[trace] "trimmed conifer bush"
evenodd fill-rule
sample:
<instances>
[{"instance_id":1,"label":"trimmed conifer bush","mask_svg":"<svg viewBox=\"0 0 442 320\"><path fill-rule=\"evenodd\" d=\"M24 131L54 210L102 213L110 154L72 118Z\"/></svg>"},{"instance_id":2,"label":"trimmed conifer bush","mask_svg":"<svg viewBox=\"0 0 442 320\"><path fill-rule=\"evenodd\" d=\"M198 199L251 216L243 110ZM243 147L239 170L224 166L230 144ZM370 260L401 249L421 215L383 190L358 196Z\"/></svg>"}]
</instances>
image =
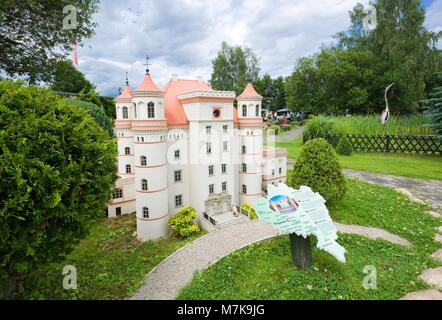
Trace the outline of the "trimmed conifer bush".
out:
<instances>
[{"instance_id":1,"label":"trimmed conifer bush","mask_svg":"<svg viewBox=\"0 0 442 320\"><path fill-rule=\"evenodd\" d=\"M196 234L200 232L199 226L195 224L194 220L196 216L196 210L192 207L188 206L180 210L173 216L168 219L168 223L172 230L175 234L182 238L186 238Z\"/></svg>"},{"instance_id":2,"label":"trimmed conifer bush","mask_svg":"<svg viewBox=\"0 0 442 320\"><path fill-rule=\"evenodd\" d=\"M294 166L291 182L292 187L297 188L303 185L311 187L313 191L318 192L328 201L335 201L339 200L344 196L347 189L345 178L333 147L324 139L320 138L306 142Z\"/></svg>"},{"instance_id":3,"label":"trimmed conifer bush","mask_svg":"<svg viewBox=\"0 0 442 320\"><path fill-rule=\"evenodd\" d=\"M337 146L336 148L336 152L341 155L344 155L349 156L352 154L353 150L352 144L346 135L344 135L339 141Z\"/></svg>"}]
</instances>

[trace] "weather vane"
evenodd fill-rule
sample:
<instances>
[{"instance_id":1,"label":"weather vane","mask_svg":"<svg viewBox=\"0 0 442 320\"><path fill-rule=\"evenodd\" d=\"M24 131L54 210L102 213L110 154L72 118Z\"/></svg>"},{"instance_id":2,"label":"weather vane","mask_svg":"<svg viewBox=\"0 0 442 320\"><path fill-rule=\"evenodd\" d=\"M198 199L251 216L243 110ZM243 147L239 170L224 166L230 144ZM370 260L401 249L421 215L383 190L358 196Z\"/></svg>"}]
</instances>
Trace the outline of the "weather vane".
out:
<instances>
[{"instance_id":1,"label":"weather vane","mask_svg":"<svg viewBox=\"0 0 442 320\"><path fill-rule=\"evenodd\" d=\"M149 64L150 66L149 59L150 59L149 56L146 56L146 64L144 64L146 67L146 74L149 74Z\"/></svg>"},{"instance_id":2,"label":"weather vane","mask_svg":"<svg viewBox=\"0 0 442 320\"><path fill-rule=\"evenodd\" d=\"M125 81L127 87L129 84L128 77L128 73L126 70L126 83Z\"/></svg>"}]
</instances>

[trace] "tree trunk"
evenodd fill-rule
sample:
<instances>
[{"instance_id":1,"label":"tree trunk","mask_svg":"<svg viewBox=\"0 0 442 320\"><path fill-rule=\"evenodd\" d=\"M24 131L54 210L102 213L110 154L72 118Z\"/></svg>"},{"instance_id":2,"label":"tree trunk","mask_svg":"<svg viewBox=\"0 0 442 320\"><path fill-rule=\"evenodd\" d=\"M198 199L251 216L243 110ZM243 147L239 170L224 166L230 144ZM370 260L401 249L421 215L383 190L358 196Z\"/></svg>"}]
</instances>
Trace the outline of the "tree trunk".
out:
<instances>
[{"instance_id":1,"label":"tree trunk","mask_svg":"<svg viewBox=\"0 0 442 320\"><path fill-rule=\"evenodd\" d=\"M312 257L312 253L310 241L310 237L304 238L303 236L299 236L294 233L289 235L290 239L290 243L291 249L292 260L294 267L305 269L312 267L313 263Z\"/></svg>"}]
</instances>

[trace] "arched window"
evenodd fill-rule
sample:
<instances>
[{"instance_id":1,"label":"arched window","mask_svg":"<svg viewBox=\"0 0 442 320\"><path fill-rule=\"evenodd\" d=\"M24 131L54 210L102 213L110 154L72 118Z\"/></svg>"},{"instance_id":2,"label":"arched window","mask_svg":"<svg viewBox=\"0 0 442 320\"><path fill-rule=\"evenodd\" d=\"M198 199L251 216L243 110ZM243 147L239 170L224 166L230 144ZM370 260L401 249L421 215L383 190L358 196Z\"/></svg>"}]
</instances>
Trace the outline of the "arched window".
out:
<instances>
[{"instance_id":1,"label":"arched window","mask_svg":"<svg viewBox=\"0 0 442 320\"><path fill-rule=\"evenodd\" d=\"M258 117L261 115L259 113L260 107L258 103L255 107L255 116Z\"/></svg>"},{"instance_id":2,"label":"arched window","mask_svg":"<svg viewBox=\"0 0 442 320\"><path fill-rule=\"evenodd\" d=\"M247 186L246 185L242 185L242 192L243 194L247 194Z\"/></svg>"},{"instance_id":3,"label":"arched window","mask_svg":"<svg viewBox=\"0 0 442 320\"><path fill-rule=\"evenodd\" d=\"M146 156L141 156L140 159L140 163L142 166L146 166L147 164L147 160Z\"/></svg>"},{"instance_id":4,"label":"arched window","mask_svg":"<svg viewBox=\"0 0 442 320\"><path fill-rule=\"evenodd\" d=\"M149 219L149 209L148 207L144 207L142 208L143 218L147 219L148 217Z\"/></svg>"},{"instance_id":5,"label":"arched window","mask_svg":"<svg viewBox=\"0 0 442 320\"><path fill-rule=\"evenodd\" d=\"M148 189L148 183L146 179L142 179L141 182L141 186L142 190L147 191Z\"/></svg>"},{"instance_id":6,"label":"arched window","mask_svg":"<svg viewBox=\"0 0 442 320\"><path fill-rule=\"evenodd\" d=\"M123 115L123 119L128 119L128 109L127 107L123 107L122 110Z\"/></svg>"},{"instance_id":7,"label":"arched window","mask_svg":"<svg viewBox=\"0 0 442 320\"><path fill-rule=\"evenodd\" d=\"M247 105L242 105L242 116L245 117L247 116Z\"/></svg>"},{"instance_id":8,"label":"arched window","mask_svg":"<svg viewBox=\"0 0 442 320\"><path fill-rule=\"evenodd\" d=\"M134 118L137 118L137 107L136 103L133 103L134 114Z\"/></svg>"},{"instance_id":9,"label":"arched window","mask_svg":"<svg viewBox=\"0 0 442 320\"><path fill-rule=\"evenodd\" d=\"M147 108L148 114L148 118L155 118L155 111L154 104L153 102L149 102Z\"/></svg>"},{"instance_id":10,"label":"arched window","mask_svg":"<svg viewBox=\"0 0 442 320\"><path fill-rule=\"evenodd\" d=\"M127 164L129 165L126 165L126 173L129 174L131 173L131 165Z\"/></svg>"},{"instance_id":11,"label":"arched window","mask_svg":"<svg viewBox=\"0 0 442 320\"><path fill-rule=\"evenodd\" d=\"M125 153L126 155L130 155L130 148L129 147L125 147Z\"/></svg>"}]
</instances>

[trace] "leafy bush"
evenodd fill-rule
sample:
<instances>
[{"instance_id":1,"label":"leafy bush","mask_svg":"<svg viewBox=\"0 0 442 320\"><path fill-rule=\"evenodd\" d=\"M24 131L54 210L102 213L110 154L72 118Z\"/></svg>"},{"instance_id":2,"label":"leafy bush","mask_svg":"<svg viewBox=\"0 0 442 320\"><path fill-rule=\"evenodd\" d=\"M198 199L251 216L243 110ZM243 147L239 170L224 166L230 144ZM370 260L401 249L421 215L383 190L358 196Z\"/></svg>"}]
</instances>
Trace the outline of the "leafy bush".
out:
<instances>
[{"instance_id":1,"label":"leafy bush","mask_svg":"<svg viewBox=\"0 0 442 320\"><path fill-rule=\"evenodd\" d=\"M438 139L442 141L442 86L434 88L431 94L429 99L425 101L426 110L426 114L430 117L427 127L432 128L438 137ZM438 77L442 80L442 73L438 73Z\"/></svg>"},{"instance_id":2,"label":"leafy bush","mask_svg":"<svg viewBox=\"0 0 442 320\"><path fill-rule=\"evenodd\" d=\"M302 149L294 166L291 183L293 187L298 188L302 185L311 187L315 192L319 192L327 201L336 201L342 198L347 190L346 181L334 150L330 144L328 144L326 140L319 138L307 142Z\"/></svg>"},{"instance_id":3,"label":"leafy bush","mask_svg":"<svg viewBox=\"0 0 442 320\"><path fill-rule=\"evenodd\" d=\"M196 210L190 206L182 209L178 211L178 213L168 219L168 223L174 233L183 238L187 238L200 232L200 227L193 222L196 216Z\"/></svg>"},{"instance_id":4,"label":"leafy bush","mask_svg":"<svg viewBox=\"0 0 442 320\"><path fill-rule=\"evenodd\" d=\"M339 141L339 142L336 148L336 152L341 155L345 155L349 156L352 154L353 150L352 144L346 135L344 135Z\"/></svg>"},{"instance_id":5,"label":"leafy bush","mask_svg":"<svg viewBox=\"0 0 442 320\"><path fill-rule=\"evenodd\" d=\"M279 135L280 131L280 129L279 125L273 125L269 127L271 128L270 129L274 130L275 134L275 135Z\"/></svg>"},{"instance_id":6,"label":"leafy bush","mask_svg":"<svg viewBox=\"0 0 442 320\"><path fill-rule=\"evenodd\" d=\"M290 131L292 127L290 124L284 124L280 126L282 130L286 131Z\"/></svg>"},{"instance_id":7,"label":"leafy bush","mask_svg":"<svg viewBox=\"0 0 442 320\"><path fill-rule=\"evenodd\" d=\"M36 265L61 259L81 239L86 235L92 220L104 215L104 211L116 179L116 165L117 149L115 144L105 131L89 116L87 112L76 107L50 90L25 85L19 82L4 81L0 83L0 237L0 293L8 278L13 283L27 276Z\"/></svg>"},{"instance_id":8,"label":"leafy bush","mask_svg":"<svg viewBox=\"0 0 442 320\"><path fill-rule=\"evenodd\" d=\"M341 136L346 132L345 127L342 123L338 122L333 118L322 116L317 116L307 121L304 131L303 136L304 143L310 140L318 138L322 138L326 139L329 143L335 147L339 140L332 139L331 135L336 136Z\"/></svg>"},{"instance_id":9,"label":"leafy bush","mask_svg":"<svg viewBox=\"0 0 442 320\"><path fill-rule=\"evenodd\" d=\"M241 207L242 212L246 214L250 217L251 220L255 220L258 219L258 216L255 210L251 204L246 204L248 203L244 204Z\"/></svg>"},{"instance_id":10,"label":"leafy bush","mask_svg":"<svg viewBox=\"0 0 442 320\"><path fill-rule=\"evenodd\" d=\"M110 136L113 136L113 127L112 120L108 117L103 109L97 105L93 103L75 99L68 100L77 106L87 111L95 120L100 126L108 132Z\"/></svg>"}]
</instances>

